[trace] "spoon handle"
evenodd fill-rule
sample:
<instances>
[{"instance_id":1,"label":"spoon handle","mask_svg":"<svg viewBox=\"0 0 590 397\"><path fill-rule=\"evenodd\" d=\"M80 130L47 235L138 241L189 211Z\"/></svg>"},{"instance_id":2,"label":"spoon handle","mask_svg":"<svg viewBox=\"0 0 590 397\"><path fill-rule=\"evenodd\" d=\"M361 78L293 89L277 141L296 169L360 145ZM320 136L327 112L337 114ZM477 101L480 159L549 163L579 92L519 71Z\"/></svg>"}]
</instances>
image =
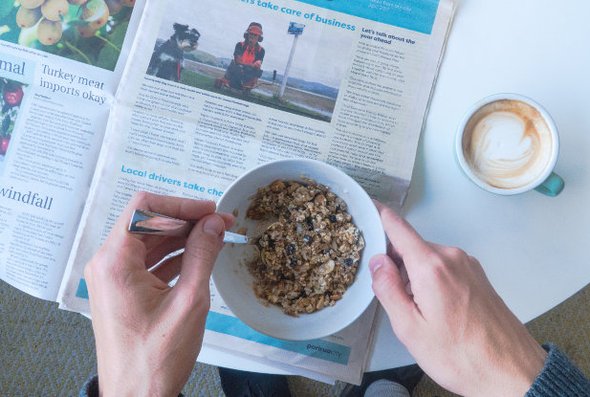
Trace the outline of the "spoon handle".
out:
<instances>
[{"instance_id":1,"label":"spoon handle","mask_svg":"<svg viewBox=\"0 0 590 397\"><path fill-rule=\"evenodd\" d=\"M195 224L192 222L178 219L157 213L152 211L136 209L133 214L128 227L128 231L135 234L142 234L164 236L172 236L187 237ZM244 235L226 231L224 235L224 242L241 244L245 244L249 242L248 237Z\"/></svg>"}]
</instances>

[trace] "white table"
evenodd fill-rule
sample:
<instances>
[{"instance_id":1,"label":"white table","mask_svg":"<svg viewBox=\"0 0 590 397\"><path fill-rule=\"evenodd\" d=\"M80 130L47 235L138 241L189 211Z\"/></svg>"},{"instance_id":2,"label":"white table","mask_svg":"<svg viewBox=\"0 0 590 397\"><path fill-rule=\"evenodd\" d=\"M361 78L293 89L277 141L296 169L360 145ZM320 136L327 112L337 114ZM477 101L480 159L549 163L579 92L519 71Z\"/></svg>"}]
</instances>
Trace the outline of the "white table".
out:
<instances>
[{"instance_id":1,"label":"white table","mask_svg":"<svg viewBox=\"0 0 590 397\"><path fill-rule=\"evenodd\" d=\"M417 157L410 193L404 209L407 218L426 239L448 245L459 246L480 260L494 286L509 306L523 322L529 321L565 300L590 282L590 178L590 14L590 2L586 0L463 0L458 7ZM464 177L454 157L453 142L456 127L467 108L481 97L500 92L517 92L530 97L541 103L553 116L560 131L561 148L556 170L566 181L565 190L556 198L550 198L533 191L514 197L501 197L481 190ZM368 370L376 370L409 364L414 361L393 335L387 319L381 316ZM278 372L274 368L257 365L235 357L204 349L198 359L202 362L263 372Z\"/></svg>"}]
</instances>

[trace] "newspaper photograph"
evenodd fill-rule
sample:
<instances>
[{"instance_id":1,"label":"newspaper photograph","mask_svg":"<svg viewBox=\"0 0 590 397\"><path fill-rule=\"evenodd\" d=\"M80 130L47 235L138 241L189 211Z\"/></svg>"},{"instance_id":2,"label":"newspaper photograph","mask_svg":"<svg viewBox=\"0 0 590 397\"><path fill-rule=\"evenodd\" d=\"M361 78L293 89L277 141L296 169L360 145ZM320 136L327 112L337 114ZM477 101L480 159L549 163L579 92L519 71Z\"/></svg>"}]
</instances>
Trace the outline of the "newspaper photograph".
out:
<instances>
[{"instance_id":1,"label":"newspaper photograph","mask_svg":"<svg viewBox=\"0 0 590 397\"><path fill-rule=\"evenodd\" d=\"M10 79L4 78L0 80L0 90L2 93L2 97L0 100L0 105L1 109L0 114L1 125L0 134L0 155L2 159L0 161L0 174L1 176L4 160L7 155L11 138L17 119L26 88L26 85L22 82ZM15 65L10 68L18 74L18 69L25 65Z\"/></svg>"},{"instance_id":2,"label":"newspaper photograph","mask_svg":"<svg viewBox=\"0 0 590 397\"><path fill-rule=\"evenodd\" d=\"M5 0L0 8L0 26L4 27L1 40L17 44L23 47L31 48L54 55L113 71L116 66L136 0L98 0L76 1L34 0L20 0L12 2Z\"/></svg>"},{"instance_id":3,"label":"newspaper photograph","mask_svg":"<svg viewBox=\"0 0 590 397\"><path fill-rule=\"evenodd\" d=\"M235 12L235 2L200 1L199 9L208 9L207 13L195 11L190 18L194 27L177 23L173 17L183 13L171 11L163 20L147 73L194 87L243 100L271 108L327 122L331 121L342 80L346 72L353 42L358 36L353 29L326 31L321 25L292 22L292 16L285 13L274 15L261 15L259 7L244 7L242 11ZM184 56L182 73L179 79L175 65L169 58L173 52L169 43L184 35L188 37L191 33L199 38L198 47ZM185 5L178 1L171 7L180 10ZM219 34L219 26L224 26L224 34Z\"/></svg>"}]
</instances>

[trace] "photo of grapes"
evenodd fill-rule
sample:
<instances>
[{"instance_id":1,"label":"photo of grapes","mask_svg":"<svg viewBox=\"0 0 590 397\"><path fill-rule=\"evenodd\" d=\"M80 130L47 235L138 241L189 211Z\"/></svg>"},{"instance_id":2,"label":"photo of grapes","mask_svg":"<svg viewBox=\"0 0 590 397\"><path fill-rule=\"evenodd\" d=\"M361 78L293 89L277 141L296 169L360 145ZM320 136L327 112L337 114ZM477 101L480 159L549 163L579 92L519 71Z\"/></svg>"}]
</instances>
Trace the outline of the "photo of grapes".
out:
<instances>
[{"instance_id":1,"label":"photo of grapes","mask_svg":"<svg viewBox=\"0 0 590 397\"><path fill-rule=\"evenodd\" d=\"M24 94L23 88L24 84L8 79L0 78L0 91L2 95L0 98L0 164L2 163L8 151L9 146L12 134L23 98Z\"/></svg>"},{"instance_id":2,"label":"photo of grapes","mask_svg":"<svg viewBox=\"0 0 590 397\"><path fill-rule=\"evenodd\" d=\"M109 70L114 70L119 56L135 0L0 0L0 40L10 42Z\"/></svg>"}]
</instances>

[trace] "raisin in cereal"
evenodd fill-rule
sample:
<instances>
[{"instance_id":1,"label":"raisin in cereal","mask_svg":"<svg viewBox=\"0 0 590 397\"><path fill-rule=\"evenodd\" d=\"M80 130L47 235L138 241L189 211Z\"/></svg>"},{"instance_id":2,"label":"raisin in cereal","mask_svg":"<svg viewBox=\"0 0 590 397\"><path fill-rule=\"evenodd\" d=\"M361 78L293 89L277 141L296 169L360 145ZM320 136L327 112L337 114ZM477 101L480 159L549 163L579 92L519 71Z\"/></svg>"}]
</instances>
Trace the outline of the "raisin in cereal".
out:
<instances>
[{"instance_id":1,"label":"raisin in cereal","mask_svg":"<svg viewBox=\"0 0 590 397\"><path fill-rule=\"evenodd\" d=\"M278 180L258 190L247 213L248 219L273 221L257 240L259 256L248 264L249 269L254 278L254 292L264 303L279 305L286 314L297 316L302 313L311 313L336 303L354 281L359 264L362 250L365 244L361 233L353 223L345 202L324 186L311 181L302 182Z\"/></svg>"}]
</instances>

